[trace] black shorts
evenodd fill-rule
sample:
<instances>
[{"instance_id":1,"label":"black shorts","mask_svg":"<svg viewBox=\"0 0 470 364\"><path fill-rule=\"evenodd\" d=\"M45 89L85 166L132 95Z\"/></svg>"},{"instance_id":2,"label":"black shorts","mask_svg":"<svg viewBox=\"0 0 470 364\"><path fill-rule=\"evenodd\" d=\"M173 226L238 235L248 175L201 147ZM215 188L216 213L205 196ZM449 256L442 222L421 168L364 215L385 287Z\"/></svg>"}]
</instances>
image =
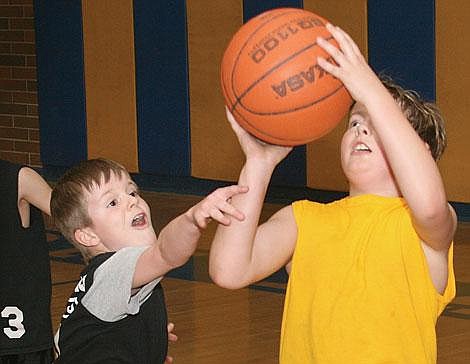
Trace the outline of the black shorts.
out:
<instances>
[{"instance_id":1,"label":"black shorts","mask_svg":"<svg viewBox=\"0 0 470 364\"><path fill-rule=\"evenodd\" d=\"M53 349L48 349L46 350L23 354L12 354L8 355L0 356L0 364L51 364L53 361Z\"/></svg>"}]
</instances>

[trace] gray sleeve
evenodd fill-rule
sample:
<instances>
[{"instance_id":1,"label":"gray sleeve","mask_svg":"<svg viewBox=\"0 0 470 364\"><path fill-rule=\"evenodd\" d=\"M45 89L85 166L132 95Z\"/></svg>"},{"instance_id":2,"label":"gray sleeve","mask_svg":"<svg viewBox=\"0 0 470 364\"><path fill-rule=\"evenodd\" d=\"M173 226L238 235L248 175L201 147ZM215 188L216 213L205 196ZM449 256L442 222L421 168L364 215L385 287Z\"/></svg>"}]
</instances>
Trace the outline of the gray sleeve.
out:
<instances>
[{"instance_id":1,"label":"gray sleeve","mask_svg":"<svg viewBox=\"0 0 470 364\"><path fill-rule=\"evenodd\" d=\"M140 306L150 295L153 289L163 277L160 277L150 282L132 296L132 282L136 264L139 257L149 246L142 247L129 247L122 249L117 252L99 267L95 271L92 285L81 301L82 305L92 314L103 321L114 322L126 317L128 314L135 314L139 312Z\"/></svg>"}]
</instances>

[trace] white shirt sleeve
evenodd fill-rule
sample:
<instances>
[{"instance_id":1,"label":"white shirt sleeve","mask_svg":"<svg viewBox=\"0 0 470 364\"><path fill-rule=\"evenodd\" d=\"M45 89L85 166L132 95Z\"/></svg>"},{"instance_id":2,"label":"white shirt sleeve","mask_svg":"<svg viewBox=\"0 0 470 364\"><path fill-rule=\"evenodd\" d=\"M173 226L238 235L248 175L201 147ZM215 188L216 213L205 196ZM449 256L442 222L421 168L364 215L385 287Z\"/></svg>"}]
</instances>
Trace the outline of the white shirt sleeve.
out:
<instances>
[{"instance_id":1,"label":"white shirt sleeve","mask_svg":"<svg viewBox=\"0 0 470 364\"><path fill-rule=\"evenodd\" d=\"M141 288L136 294L132 295L132 283L137 261L141 254L150 247L146 246L140 247L130 247L124 248L118 251L99 267L95 271L93 279L93 284L82 299L81 304L92 314L99 319L109 322L114 322L122 319L129 315L135 314L139 312L140 307L150 295L155 287L163 277L160 277L150 282Z\"/></svg>"}]
</instances>

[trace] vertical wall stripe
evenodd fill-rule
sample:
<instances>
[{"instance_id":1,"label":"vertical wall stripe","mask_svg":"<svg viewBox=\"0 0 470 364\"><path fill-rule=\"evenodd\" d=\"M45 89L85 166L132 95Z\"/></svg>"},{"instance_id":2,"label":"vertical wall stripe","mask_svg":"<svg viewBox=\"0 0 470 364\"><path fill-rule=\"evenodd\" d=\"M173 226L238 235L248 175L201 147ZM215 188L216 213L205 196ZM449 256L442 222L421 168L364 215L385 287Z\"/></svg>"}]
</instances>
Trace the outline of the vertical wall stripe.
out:
<instances>
[{"instance_id":1,"label":"vertical wall stripe","mask_svg":"<svg viewBox=\"0 0 470 364\"><path fill-rule=\"evenodd\" d=\"M96 1L92 0L82 0L83 18L85 77L87 112L88 158L105 157L115 160L123 164L129 171L134 172L138 171L137 144L137 133L135 97L133 23L132 0L119 1L107 0Z\"/></svg>"},{"instance_id":2,"label":"vertical wall stripe","mask_svg":"<svg viewBox=\"0 0 470 364\"><path fill-rule=\"evenodd\" d=\"M281 162L274 172L272 179L272 184L277 185L306 186L306 146L302 145L294 148L287 158ZM245 0L243 3L243 19L244 23L253 17L263 12L273 8L286 7L303 8L303 0L273 0L255 1Z\"/></svg>"},{"instance_id":3,"label":"vertical wall stripe","mask_svg":"<svg viewBox=\"0 0 470 364\"><path fill-rule=\"evenodd\" d=\"M77 1L43 0L34 2L38 92L41 151L41 158L43 165L62 166L70 166L87 157L85 102L83 71L83 63L82 20L81 3Z\"/></svg>"},{"instance_id":4,"label":"vertical wall stripe","mask_svg":"<svg viewBox=\"0 0 470 364\"><path fill-rule=\"evenodd\" d=\"M389 1L369 0L368 7L369 62L377 72L385 72L391 76L404 87L416 90L424 97L430 100L435 100L435 0L418 0L414 1L404 0Z\"/></svg>"},{"instance_id":5,"label":"vertical wall stripe","mask_svg":"<svg viewBox=\"0 0 470 364\"><path fill-rule=\"evenodd\" d=\"M136 68L136 82L138 133L139 162L140 172L169 175L190 176L190 150L187 51L186 8L185 1L134 1L134 21Z\"/></svg>"},{"instance_id":6,"label":"vertical wall stripe","mask_svg":"<svg viewBox=\"0 0 470 364\"><path fill-rule=\"evenodd\" d=\"M220 83L220 65L223 54L232 36L242 24L242 8L240 0L187 0L188 20L189 81L190 85L191 141L191 175L195 177L218 180L237 180L244 158L237 140L226 118L224 110L224 103Z\"/></svg>"},{"instance_id":7,"label":"vertical wall stripe","mask_svg":"<svg viewBox=\"0 0 470 364\"><path fill-rule=\"evenodd\" d=\"M444 180L447 196L450 200L470 203L470 149L469 145L470 137L470 124L468 120L470 113L470 98L468 90L470 83L470 2L466 0L436 0L436 80L437 90L436 101L444 116L446 125L448 145L439 166Z\"/></svg>"},{"instance_id":8,"label":"vertical wall stripe","mask_svg":"<svg viewBox=\"0 0 470 364\"><path fill-rule=\"evenodd\" d=\"M348 185L341 167L340 150L340 145L343 133L344 133L346 120L344 120L331 132L327 135L307 145L307 186L311 188L336 191L348 191ZM317 14L324 17L331 22L341 27L350 34L361 50L364 55L367 55L367 0L351 0L341 2L341 6L338 6L338 2L327 0L304 0L304 8Z\"/></svg>"},{"instance_id":9,"label":"vertical wall stripe","mask_svg":"<svg viewBox=\"0 0 470 364\"><path fill-rule=\"evenodd\" d=\"M241 0L187 0L188 20L189 81L190 85L191 135L191 174L195 177L220 180L237 180L244 159L236 138L226 119L224 109L224 102L220 86L220 64L224 50L233 35L242 23ZM206 328L199 323L203 320L195 320L195 334L205 333ZM204 357L203 349L199 346L194 346L194 357ZM196 299L203 298L201 290L195 290L194 294ZM195 317L202 318L205 312L194 312ZM246 303L244 307L247 314L250 306ZM201 247L208 250L211 244ZM242 337L241 346L245 343ZM250 329L247 324L246 330Z\"/></svg>"}]
</instances>

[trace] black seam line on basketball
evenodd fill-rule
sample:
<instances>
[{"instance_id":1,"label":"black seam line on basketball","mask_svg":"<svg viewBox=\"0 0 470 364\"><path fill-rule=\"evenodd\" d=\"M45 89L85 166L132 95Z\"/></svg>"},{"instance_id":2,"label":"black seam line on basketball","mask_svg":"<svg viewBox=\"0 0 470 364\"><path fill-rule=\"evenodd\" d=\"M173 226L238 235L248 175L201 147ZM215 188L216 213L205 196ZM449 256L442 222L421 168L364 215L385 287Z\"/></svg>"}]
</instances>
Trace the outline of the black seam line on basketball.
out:
<instances>
[{"instance_id":1,"label":"black seam line on basketball","mask_svg":"<svg viewBox=\"0 0 470 364\"><path fill-rule=\"evenodd\" d=\"M245 122L247 124L255 130L260 134L264 136L269 137L273 139L277 142L292 142L296 143L299 142L303 142L303 139L293 139L295 140L290 139L282 138L278 136L275 136L271 134L267 133L250 123L243 115L239 114L238 114L240 118L242 118Z\"/></svg>"},{"instance_id":2,"label":"black seam line on basketball","mask_svg":"<svg viewBox=\"0 0 470 364\"><path fill-rule=\"evenodd\" d=\"M236 100L234 104L232 106L230 110L232 112L238 102L235 90L233 89L234 81L234 70L235 66L238 62L238 60L241 56L242 51L246 46L249 41L253 38L262 27L273 20L288 14L297 12L300 9L290 9L283 12L281 13L269 18L264 22L257 27L250 35L243 45L238 53L238 54L234 63L234 67L232 68L230 77L231 77L232 94L235 96Z\"/></svg>"},{"instance_id":3,"label":"black seam line on basketball","mask_svg":"<svg viewBox=\"0 0 470 364\"><path fill-rule=\"evenodd\" d=\"M294 112L299 110L303 108L309 107L324 100L325 99L332 96L343 88L343 86L340 86L331 93L312 103L308 105L294 109L289 110L288 112L276 113L255 113L245 108L247 110L251 112L252 114L257 115L269 116L270 115L279 115L285 113ZM258 132L263 135L277 140L278 141L282 141L299 142L305 139L287 139L267 133L254 125L249 121L241 114L237 113L238 116L244 120L246 124L247 124Z\"/></svg>"},{"instance_id":4,"label":"black seam line on basketball","mask_svg":"<svg viewBox=\"0 0 470 364\"><path fill-rule=\"evenodd\" d=\"M236 97L236 101L233 106L233 108L235 108L237 104L242 104L241 99L255 87L255 86L266 78L279 68L300 54L312 48L317 45L316 41L293 54L272 68L266 73L258 79L243 92L240 96ZM331 36L327 38L324 39L328 41L334 38ZM234 94L235 96L235 91Z\"/></svg>"},{"instance_id":5,"label":"black seam line on basketball","mask_svg":"<svg viewBox=\"0 0 470 364\"><path fill-rule=\"evenodd\" d=\"M256 127L248 121L243 116L239 114L239 115L246 123L260 134L264 136L269 137L275 141L277 143L283 144L281 143L286 142L288 142L284 145L291 145L293 141L293 143L304 142L305 139L288 139L273 135L265 132L257 127Z\"/></svg>"},{"instance_id":6,"label":"black seam line on basketball","mask_svg":"<svg viewBox=\"0 0 470 364\"><path fill-rule=\"evenodd\" d=\"M254 115L266 116L275 115L281 115L286 114L307 108L323 101L328 98L332 96L342 89L343 89L343 85L339 85L338 87L328 94L323 96L308 104L303 105L298 107L289 109L288 111L270 112L256 112L251 110L246 107L243 106L243 103L240 103L243 109L249 112Z\"/></svg>"},{"instance_id":7,"label":"black seam line on basketball","mask_svg":"<svg viewBox=\"0 0 470 364\"><path fill-rule=\"evenodd\" d=\"M232 67L231 73L230 77L231 77L232 94L234 95L235 99L237 99L236 93L234 89L233 90L234 80L234 70L235 66L238 62L238 61L241 56L242 50L244 50L248 42L257 34L260 29L268 23L275 19L290 13L296 12L299 10L297 9L293 10L290 10L276 15L276 16L266 19L266 21L261 24L253 31L240 49L234 63L234 67ZM236 100L230 111L233 111L237 102L237 100Z\"/></svg>"},{"instance_id":8,"label":"black seam line on basketball","mask_svg":"<svg viewBox=\"0 0 470 364\"><path fill-rule=\"evenodd\" d=\"M246 96L246 94L250 92L256 85L267 77L271 74L276 70L300 54L317 45L317 43L315 42L311 44L298 51L287 58L277 65L272 68L266 73L258 79L243 92L240 96L236 96L236 101L234 105L233 104L233 108L235 108L237 104L243 105L241 101L242 98ZM334 38L331 36L325 39L328 41ZM244 107L245 109L250 111L251 112L252 111ZM234 94L235 96L235 92L233 92Z\"/></svg>"},{"instance_id":9,"label":"black seam line on basketball","mask_svg":"<svg viewBox=\"0 0 470 364\"><path fill-rule=\"evenodd\" d=\"M235 65L237 64L242 52L246 47L247 43L257 34L260 29L268 23L272 21L272 20L290 13L297 12L297 9L293 10L287 11L270 18L266 19L266 21L261 24L253 31L240 49L237 55L235 60L234 65L232 68L230 76L231 78L231 83L230 83L232 90L231 94L235 97L235 101L231 107L230 110L232 113L238 101L235 90L233 89L234 81L234 73Z\"/></svg>"}]
</instances>

